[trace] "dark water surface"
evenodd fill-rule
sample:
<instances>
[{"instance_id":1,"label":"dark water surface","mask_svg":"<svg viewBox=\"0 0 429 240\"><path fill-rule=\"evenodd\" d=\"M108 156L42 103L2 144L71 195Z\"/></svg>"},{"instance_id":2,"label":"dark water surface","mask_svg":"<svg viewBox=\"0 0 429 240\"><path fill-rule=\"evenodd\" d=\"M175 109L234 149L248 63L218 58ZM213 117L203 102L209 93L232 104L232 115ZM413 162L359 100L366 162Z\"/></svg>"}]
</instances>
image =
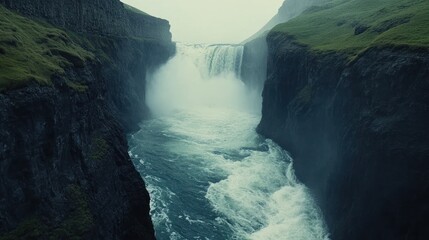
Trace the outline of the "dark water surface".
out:
<instances>
[{"instance_id":1,"label":"dark water surface","mask_svg":"<svg viewBox=\"0 0 429 240\"><path fill-rule=\"evenodd\" d=\"M293 172L291 161L287 153L274 143L256 134L255 128L260 118L259 116L232 110L223 110L212 108L190 111L183 111L143 122L140 131L130 137L130 154L138 170L145 180L152 199L151 203L152 215L158 239L206 239L215 240L238 239L273 239L298 240L327 239L326 231L320 215L305 187L296 181Z\"/></svg>"}]
</instances>

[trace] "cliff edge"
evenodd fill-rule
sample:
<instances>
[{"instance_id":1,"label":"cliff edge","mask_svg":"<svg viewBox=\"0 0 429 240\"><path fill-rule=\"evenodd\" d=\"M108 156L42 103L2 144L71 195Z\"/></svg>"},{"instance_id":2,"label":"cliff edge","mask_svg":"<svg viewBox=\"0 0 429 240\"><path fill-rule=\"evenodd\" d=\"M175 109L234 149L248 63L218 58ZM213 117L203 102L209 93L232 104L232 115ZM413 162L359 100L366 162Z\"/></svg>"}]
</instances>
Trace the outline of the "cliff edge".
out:
<instances>
[{"instance_id":1,"label":"cliff edge","mask_svg":"<svg viewBox=\"0 0 429 240\"><path fill-rule=\"evenodd\" d=\"M297 177L307 185L324 213L332 239L428 239L429 231L425 226L429 215L427 197L429 193L428 163L429 155L429 99L427 93L429 89L429 33L426 26L429 21L429 5L427 1L367 1L343 0L312 8L295 19L274 28L267 37L269 49L268 64L268 77L264 87L262 119L257 129L260 133L275 140L292 154Z\"/></svg>"},{"instance_id":2,"label":"cliff edge","mask_svg":"<svg viewBox=\"0 0 429 240\"><path fill-rule=\"evenodd\" d=\"M147 115L144 93L146 72L165 62L174 52L168 22L145 14L132 11L116 0L80 1L52 1L0 0L0 164L0 239L155 239L154 232L149 213L149 196L141 177L135 169L128 155L128 148L125 133L135 128L138 122Z\"/></svg>"}]
</instances>

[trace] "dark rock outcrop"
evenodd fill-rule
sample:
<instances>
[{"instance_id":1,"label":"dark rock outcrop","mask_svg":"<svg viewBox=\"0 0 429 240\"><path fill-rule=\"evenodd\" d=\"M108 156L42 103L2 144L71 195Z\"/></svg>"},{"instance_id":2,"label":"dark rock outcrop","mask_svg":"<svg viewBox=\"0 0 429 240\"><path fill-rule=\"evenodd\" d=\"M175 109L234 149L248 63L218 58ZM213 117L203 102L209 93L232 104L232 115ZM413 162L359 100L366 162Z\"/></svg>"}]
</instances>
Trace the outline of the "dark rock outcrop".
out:
<instances>
[{"instance_id":1,"label":"dark rock outcrop","mask_svg":"<svg viewBox=\"0 0 429 240\"><path fill-rule=\"evenodd\" d=\"M8 90L0 93L0 239L155 239L154 232L149 213L149 196L142 179L130 159L125 133L135 128L138 121L147 114L144 103L145 73L165 62L174 52L168 22L144 15L138 16L125 10L118 0L78 1L16 1L0 0L2 4L32 18L44 19L57 26L74 31L82 46L95 54L96 58L68 68L66 74L52 76L52 86L33 83L18 89ZM128 19L119 14L130 14ZM121 32L128 29L132 32Z\"/></svg>"},{"instance_id":2,"label":"dark rock outcrop","mask_svg":"<svg viewBox=\"0 0 429 240\"><path fill-rule=\"evenodd\" d=\"M154 70L175 53L175 45L171 42L168 44L150 40L143 41L130 38L98 37L92 35L89 39L93 44L97 44L97 49L107 56L107 59L102 60L102 64L101 73L103 78L110 80L106 82L106 88L111 91L106 91L106 100L111 108L113 114L127 132L138 128L138 122L147 117L149 113L145 101L146 73Z\"/></svg>"},{"instance_id":3,"label":"dark rock outcrop","mask_svg":"<svg viewBox=\"0 0 429 240\"><path fill-rule=\"evenodd\" d=\"M263 94L263 116L257 131L275 140L292 154L297 177L310 188L324 214L333 240L376 239L428 239L429 233L426 222L429 217L429 203L426 198L429 194L429 124L429 51L425 49L414 49L410 47L382 47L368 49L352 60L339 53L317 53L297 44L283 33L271 33L268 37L269 52L268 75Z\"/></svg>"},{"instance_id":4,"label":"dark rock outcrop","mask_svg":"<svg viewBox=\"0 0 429 240\"><path fill-rule=\"evenodd\" d=\"M70 227L64 225L76 209L69 209L73 203L68 198L68 188L78 187L86 197L89 210L89 215L78 216L77 222L83 221L82 232L68 231L60 237L67 238L72 236L93 237L100 239L117 239L125 237L129 233L149 237L153 234L146 201L149 197L131 163L127 154L127 144L118 122L114 120L106 103L101 98L106 90L94 70L87 68L79 71L70 71L66 76L55 80L55 87L46 87L32 86L0 95L1 115L1 150L0 154L1 188L0 194L2 202L1 206L0 223L2 234L18 228L29 219L35 219L49 229L54 229L39 237L52 237L58 229ZM88 90L81 93L67 86L66 81L76 81L87 84ZM132 230L133 226L139 226L141 233ZM31 232L42 231L37 227L32 227ZM84 222L84 218L92 218L90 222ZM23 236L17 235L16 240Z\"/></svg>"},{"instance_id":5,"label":"dark rock outcrop","mask_svg":"<svg viewBox=\"0 0 429 240\"><path fill-rule=\"evenodd\" d=\"M151 16L141 14L127 10L119 0L0 0L0 3L7 7L27 16L41 18L56 26L80 33L85 33L98 35L117 36L128 36L153 39L167 43L171 41L170 27L168 21Z\"/></svg>"}]
</instances>

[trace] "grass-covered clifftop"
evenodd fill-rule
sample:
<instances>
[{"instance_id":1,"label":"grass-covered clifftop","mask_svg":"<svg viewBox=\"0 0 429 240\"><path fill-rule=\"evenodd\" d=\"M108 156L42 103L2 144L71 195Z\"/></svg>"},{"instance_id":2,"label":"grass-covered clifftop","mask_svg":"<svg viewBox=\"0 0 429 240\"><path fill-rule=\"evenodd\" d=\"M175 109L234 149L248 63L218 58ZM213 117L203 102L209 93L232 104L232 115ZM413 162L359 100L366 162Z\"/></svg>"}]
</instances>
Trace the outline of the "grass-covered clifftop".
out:
<instances>
[{"instance_id":1,"label":"grass-covered clifftop","mask_svg":"<svg viewBox=\"0 0 429 240\"><path fill-rule=\"evenodd\" d=\"M11 11L0 5L0 90L21 86L31 81L36 81L43 84L50 84L52 74L61 74L68 66L80 66L88 59L93 58L93 54L85 50L76 43L73 40L67 33L42 22L37 22L21 16Z\"/></svg>"},{"instance_id":2,"label":"grass-covered clifftop","mask_svg":"<svg viewBox=\"0 0 429 240\"><path fill-rule=\"evenodd\" d=\"M370 47L389 45L404 45L414 47L420 47L429 48L429 0L332 0L325 4L320 6L310 8L298 17L286 23L278 25L271 32L282 32L294 38L297 42L308 46L314 50L321 51L341 51L354 55Z\"/></svg>"},{"instance_id":3,"label":"grass-covered clifftop","mask_svg":"<svg viewBox=\"0 0 429 240\"><path fill-rule=\"evenodd\" d=\"M125 131L133 131L146 113L144 98L146 72L166 62L174 51L168 21L126 10L119 0L0 0L0 176L0 240L15 239L156 239L149 213L149 197L142 178L135 169L128 155Z\"/></svg>"},{"instance_id":4,"label":"grass-covered clifftop","mask_svg":"<svg viewBox=\"0 0 429 240\"><path fill-rule=\"evenodd\" d=\"M45 4L31 11L19 2L9 5L0 4L0 91L22 87L31 82L37 82L41 84L50 84L52 76L61 75L70 67L82 67L86 61L94 58L107 59L109 54L105 52L110 50L104 48L115 39L125 39L138 41L142 44L160 45L164 44L166 49L171 47L171 35L168 22L151 16L142 11L117 1L118 4L108 5L108 1L102 1L106 6L93 14L81 16L76 11L75 1L69 2L65 1L70 4L70 13L64 14L58 13L60 17L55 17L52 12L57 6L48 7L47 2L33 3L37 5ZM111 30L104 25L113 19L120 19L121 29L116 33L113 25ZM68 81L66 85L78 91L84 91L87 87ZM107 11L112 15L100 13L109 7L118 7L123 10L117 12ZM84 1L85 9L95 11L90 1ZM60 2L54 4L64 4Z\"/></svg>"}]
</instances>

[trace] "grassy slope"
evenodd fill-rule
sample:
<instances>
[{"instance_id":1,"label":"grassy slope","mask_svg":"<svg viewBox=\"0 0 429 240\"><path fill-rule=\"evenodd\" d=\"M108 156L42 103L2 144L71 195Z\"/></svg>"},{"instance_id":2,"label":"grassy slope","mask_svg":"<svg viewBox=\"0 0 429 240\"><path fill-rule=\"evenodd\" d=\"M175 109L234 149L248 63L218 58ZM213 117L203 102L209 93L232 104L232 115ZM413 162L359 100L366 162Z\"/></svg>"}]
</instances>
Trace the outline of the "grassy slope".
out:
<instances>
[{"instance_id":1,"label":"grassy slope","mask_svg":"<svg viewBox=\"0 0 429 240\"><path fill-rule=\"evenodd\" d=\"M292 36L300 43L310 46L313 50L320 51L341 51L354 55L370 47L384 45L405 45L413 47L420 47L429 48L429 0L333 0L325 5L311 8L300 16L286 23L277 26L271 31L276 32L284 32ZM356 29L365 30L359 34L354 33Z\"/></svg>"},{"instance_id":2,"label":"grassy slope","mask_svg":"<svg viewBox=\"0 0 429 240\"><path fill-rule=\"evenodd\" d=\"M86 51L73 41L71 37L65 32L44 23L41 23L22 17L0 5L0 90L18 87L24 85L30 81L36 81L42 84L50 84L52 74L62 74L65 68L72 65L78 66L83 64L87 59L91 59L93 56L90 52Z\"/></svg>"}]
</instances>

